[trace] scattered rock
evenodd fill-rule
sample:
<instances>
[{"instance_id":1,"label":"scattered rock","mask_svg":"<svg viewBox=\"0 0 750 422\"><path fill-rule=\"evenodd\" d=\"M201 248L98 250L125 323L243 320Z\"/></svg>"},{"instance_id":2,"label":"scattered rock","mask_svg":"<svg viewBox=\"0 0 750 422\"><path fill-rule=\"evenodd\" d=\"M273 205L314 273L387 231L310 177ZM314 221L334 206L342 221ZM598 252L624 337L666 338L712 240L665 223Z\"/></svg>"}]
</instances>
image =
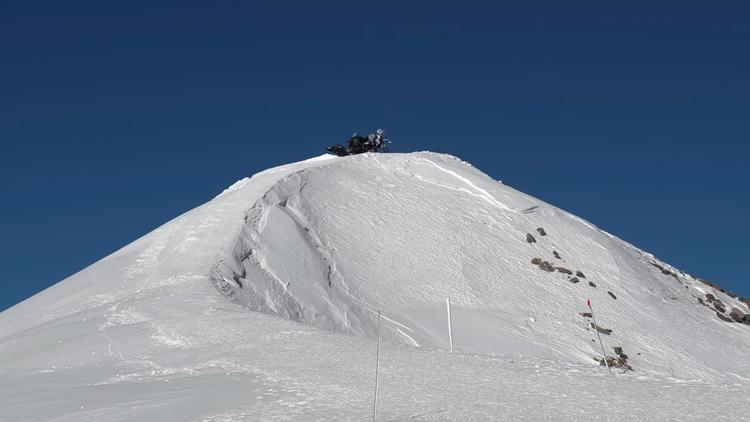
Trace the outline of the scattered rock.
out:
<instances>
[{"instance_id":1,"label":"scattered rock","mask_svg":"<svg viewBox=\"0 0 750 422\"><path fill-rule=\"evenodd\" d=\"M576 277L572 277L574 278L569 279L570 282L576 284L574 283L578 283L580 280Z\"/></svg>"},{"instance_id":2,"label":"scattered rock","mask_svg":"<svg viewBox=\"0 0 750 422\"><path fill-rule=\"evenodd\" d=\"M614 368L629 370L633 370L631 366L627 364L627 360L622 358L617 358L610 356L606 356L606 363L609 367ZM605 366L605 360L601 358L596 358L599 362L600 366Z\"/></svg>"},{"instance_id":3,"label":"scattered rock","mask_svg":"<svg viewBox=\"0 0 750 422\"><path fill-rule=\"evenodd\" d=\"M553 256L557 259L561 259L561 257L557 251L553 251Z\"/></svg>"},{"instance_id":4,"label":"scattered rock","mask_svg":"<svg viewBox=\"0 0 750 422\"><path fill-rule=\"evenodd\" d=\"M709 302L713 302L715 299L714 295L709 293L707 293L706 295L705 293L706 300Z\"/></svg>"},{"instance_id":5,"label":"scattered rock","mask_svg":"<svg viewBox=\"0 0 750 422\"><path fill-rule=\"evenodd\" d=\"M576 276L581 278L585 279L586 277L582 271L578 270L577 272L576 270Z\"/></svg>"},{"instance_id":6,"label":"scattered rock","mask_svg":"<svg viewBox=\"0 0 750 422\"><path fill-rule=\"evenodd\" d=\"M583 312L578 314L582 316L583 317L588 318L592 318L592 313L590 312Z\"/></svg>"},{"instance_id":7,"label":"scattered rock","mask_svg":"<svg viewBox=\"0 0 750 422\"><path fill-rule=\"evenodd\" d=\"M592 322L590 325L591 325L591 327L595 329L599 332L604 334L609 335L613 332L612 331L611 329L604 328L597 325Z\"/></svg>"},{"instance_id":8,"label":"scattered rock","mask_svg":"<svg viewBox=\"0 0 750 422\"><path fill-rule=\"evenodd\" d=\"M717 299L713 301L713 303L714 309L719 312L724 313L726 312L726 310L723 303L719 300Z\"/></svg>"},{"instance_id":9,"label":"scattered rock","mask_svg":"<svg viewBox=\"0 0 750 422\"><path fill-rule=\"evenodd\" d=\"M551 273L555 271L554 267L553 266L550 262L544 261L540 267L540 269Z\"/></svg>"},{"instance_id":10,"label":"scattered rock","mask_svg":"<svg viewBox=\"0 0 750 422\"><path fill-rule=\"evenodd\" d=\"M529 233L527 233L526 237L526 241L531 244L532 243L536 243L536 238L535 240L534 236Z\"/></svg>"},{"instance_id":11,"label":"scattered rock","mask_svg":"<svg viewBox=\"0 0 750 422\"><path fill-rule=\"evenodd\" d=\"M743 322L749 318L750 318L750 315L745 314L737 308L732 308L732 309L729 314L729 316L737 322Z\"/></svg>"},{"instance_id":12,"label":"scattered rock","mask_svg":"<svg viewBox=\"0 0 750 422\"><path fill-rule=\"evenodd\" d=\"M706 306L705 302L700 298L697 298L698 303L702 305Z\"/></svg>"},{"instance_id":13,"label":"scattered rock","mask_svg":"<svg viewBox=\"0 0 750 422\"><path fill-rule=\"evenodd\" d=\"M531 263L538 266L538 267L544 271L549 272L554 272L555 270L554 266L549 262L541 260L540 258L536 257L531 260Z\"/></svg>"},{"instance_id":14,"label":"scattered rock","mask_svg":"<svg viewBox=\"0 0 750 422\"><path fill-rule=\"evenodd\" d=\"M609 365L611 367L629 370L633 370L631 366L627 362L628 357L623 351L621 347L613 347L614 350L618 357L607 356L607 362ZM601 367L605 365L604 359L599 359Z\"/></svg>"},{"instance_id":15,"label":"scattered rock","mask_svg":"<svg viewBox=\"0 0 750 422\"><path fill-rule=\"evenodd\" d=\"M617 299L616 295L615 295L610 291L606 292L614 299Z\"/></svg>"},{"instance_id":16,"label":"scattered rock","mask_svg":"<svg viewBox=\"0 0 750 422\"><path fill-rule=\"evenodd\" d=\"M542 236L546 236L547 234L545 230L542 228L540 227L536 229L538 233Z\"/></svg>"},{"instance_id":17,"label":"scattered rock","mask_svg":"<svg viewBox=\"0 0 750 422\"><path fill-rule=\"evenodd\" d=\"M671 276L675 278L675 279L679 281L677 274L676 274L662 266L662 265L656 263L652 263L650 264L660 270L662 274Z\"/></svg>"},{"instance_id":18,"label":"scattered rock","mask_svg":"<svg viewBox=\"0 0 750 422\"><path fill-rule=\"evenodd\" d=\"M558 272L570 275L574 274L572 272L572 271L566 268L562 267L556 267L556 269Z\"/></svg>"},{"instance_id":19,"label":"scattered rock","mask_svg":"<svg viewBox=\"0 0 750 422\"><path fill-rule=\"evenodd\" d=\"M606 363L605 365L605 360L601 358L599 358L600 366L604 366L607 365L610 367L614 367L616 362L616 358L611 356L607 356L606 359Z\"/></svg>"},{"instance_id":20,"label":"scattered rock","mask_svg":"<svg viewBox=\"0 0 750 422\"><path fill-rule=\"evenodd\" d=\"M613 348L615 352L619 357L621 359L625 361L629 358L628 357L627 354L624 353L621 347L617 346L619 347L613 347Z\"/></svg>"},{"instance_id":21,"label":"scattered rock","mask_svg":"<svg viewBox=\"0 0 750 422\"><path fill-rule=\"evenodd\" d=\"M590 281L588 282L589 286L596 288L597 287L595 283Z\"/></svg>"},{"instance_id":22,"label":"scattered rock","mask_svg":"<svg viewBox=\"0 0 750 422\"><path fill-rule=\"evenodd\" d=\"M617 363L614 367L622 369L631 370L632 372L633 368L627 363L627 357L622 357L622 356L617 360Z\"/></svg>"},{"instance_id":23,"label":"scattered rock","mask_svg":"<svg viewBox=\"0 0 750 422\"><path fill-rule=\"evenodd\" d=\"M735 322L733 319L728 317L717 311L716 314L717 317L722 320L726 322L730 322L731 323Z\"/></svg>"}]
</instances>

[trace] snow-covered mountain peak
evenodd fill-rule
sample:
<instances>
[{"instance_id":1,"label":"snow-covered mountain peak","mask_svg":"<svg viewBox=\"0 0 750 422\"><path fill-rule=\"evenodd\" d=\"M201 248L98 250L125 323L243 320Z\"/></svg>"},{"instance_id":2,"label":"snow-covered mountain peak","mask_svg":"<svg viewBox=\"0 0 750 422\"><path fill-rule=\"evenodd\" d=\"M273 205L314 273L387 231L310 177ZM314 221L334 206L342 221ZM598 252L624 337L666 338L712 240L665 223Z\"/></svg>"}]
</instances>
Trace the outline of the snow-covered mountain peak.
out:
<instances>
[{"instance_id":1,"label":"snow-covered mountain peak","mask_svg":"<svg viewBox=\"0 0 750 422\"><path fill-rule=\"evenodd\" d=\"M422 152L407 154L364 154L340 158L327 155L267 170L237 182L209 202L178 217L113 254L0 315L0 379L52 377L61 372L82 380L82 398L88 384L116 386L153 379L188 379L192 376L263 373L265 385L291 375L283 371L290 363L274 360L300 347L306 352L293 377L307 377L316 386L301 387L301 378L288 382L313 394L321 374L306 373L323 359L311 352L340 353L354 363L376 335L378 310L381 314L381 335L403 360L416 351L446 351L449 347L446 299L451 301L454 348L463 359L455 368L486 371L488 357L570 366L570 371L596 370L601 352L596 331L616 364L622 358L643 379L718 380L750 380L746 356L750 345L747 305L564 211L492 179L469 164L449 155ZM222 400L230 400L249 387L223 388ZM594 325L586 303L591 298L598 326ZM417 360L443 359L436 355L420 354ZM275 402L258 399L253 403L261 407Z\"/></svg>"},{"instance_id":2,"label":"snow-covered mountain peak","mask_svg":"<svg viewBox=\"0 0 750 422\"><path fill-rule=\"evenodd\" d=\"M742 359L742 347L733 347L707 356L690 345L698 338L707 345L729 338L742 344L748 341L750 327L721 321L712 309L698 303L708 293L721 295L727 317L731 307L747 313L747 307L608 234L581 219L502 184L452 156L431 153L406 154L365 154L302 169L279 179L247 213L241 233L215 267L211 278L225 294L248 307L345 333L374 335L376 310L380 309L389 322L385 331L391 339L423 347L448 348L444 299L452 300L456 348L472 352L527 355L587 361L600 354L590 319L586 317L586 299L592 299L602 328L612 329L605 341L628 352L631 365L690 376L721 372Z\"/></svg>"}]
</instances>

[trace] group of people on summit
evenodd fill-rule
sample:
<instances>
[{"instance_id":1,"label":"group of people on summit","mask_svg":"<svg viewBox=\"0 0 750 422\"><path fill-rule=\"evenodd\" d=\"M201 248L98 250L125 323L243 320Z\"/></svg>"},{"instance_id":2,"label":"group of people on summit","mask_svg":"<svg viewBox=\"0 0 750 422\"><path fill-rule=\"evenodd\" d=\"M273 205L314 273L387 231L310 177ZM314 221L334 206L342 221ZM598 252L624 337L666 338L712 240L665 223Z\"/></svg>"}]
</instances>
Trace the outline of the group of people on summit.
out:
<instances>
[{"instance_id":1,"label":"group of people on summit","mask_svg":"<svg viewBox=\"0 0 750 422\"><path fill-rule=\"evenodd\" d=\"M366 137L358 135L356 131L347 142L347 146L339 145L330 146L326 148L327 151L338 156L343 156L359 154L367 152L388 152L390 141L384 137L384 129L378 129L375 133L371 133Z\"/></svg>"}]
</instances>

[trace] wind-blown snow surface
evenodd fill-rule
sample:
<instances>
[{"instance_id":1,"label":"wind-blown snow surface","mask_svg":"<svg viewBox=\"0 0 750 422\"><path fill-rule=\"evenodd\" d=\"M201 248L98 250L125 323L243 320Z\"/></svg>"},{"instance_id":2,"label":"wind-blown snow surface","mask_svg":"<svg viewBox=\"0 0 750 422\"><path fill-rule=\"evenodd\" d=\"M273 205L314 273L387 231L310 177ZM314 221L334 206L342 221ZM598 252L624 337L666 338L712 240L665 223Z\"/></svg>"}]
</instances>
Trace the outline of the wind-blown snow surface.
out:
<instances>
[{"instance_id":1,"label":"wind-blown snow surface","mask_svg":"<svg viewBox=\"0 0 750 422\"><path fill-rule=\"evenodd\" d=\"M595 420L741 419L749 417L750 325L725 322L696 300L711 292L727 306L749 312L746 306L572 215L493 180L466 163L444 154L368 154L342 158L326 156L271 169L236 183L212 201L181 216L99 262L0 315L0 420L188 420L211 421L258 420L360 420L372 417L377 308L383 312L379 420L540 420ZM614 331L602 337L611 356L615 346L622 347L635 371L609 375L592 358L602 355L589 319L580 316L591 297L599 325ZM530 262L535 257L586 275L575 284L562 272L545 272ZM452 299L455 354L448 353L445 298ZM536 243L527 243L527 232L535 236Z\"/></svg>"}]
</instances>

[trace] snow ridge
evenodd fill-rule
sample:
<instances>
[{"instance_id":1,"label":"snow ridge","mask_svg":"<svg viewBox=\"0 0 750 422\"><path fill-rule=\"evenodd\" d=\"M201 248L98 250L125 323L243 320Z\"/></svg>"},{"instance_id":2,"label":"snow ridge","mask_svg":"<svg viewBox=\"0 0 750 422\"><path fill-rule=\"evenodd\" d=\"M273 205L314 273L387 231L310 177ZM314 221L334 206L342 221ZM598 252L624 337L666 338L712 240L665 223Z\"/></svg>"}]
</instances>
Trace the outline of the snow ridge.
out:
<instances>
[{"instance_id":1,"label":"snow ridge","mask_svg":"<svg viewBox=\"0 0 750 422\"><path fill-rule=\"evenodd\" d=\"M338 160L330 165L302 169L278 180L246 214L243 228L230 252L220 257L212 273L212 280L223 293L251 309L266 312L338 332L374 336L378 308L384 313L386 338L416 346L447 349L444 306L446 296L453 301L457 348L466 352L532 356L586 362L601 354L592 342L590 321L582 316L586 299L593 298L601 323L614 329L605 341L630 353L630 362L642 369L695 378L720 375L742 359L742 345L749 345L745 326L726 324L701 308L697 300L711 289L688 275L674 270L674 277L666 277L653 265L667 265L581 219L499 183L454 157L430 153L365 155ZM707 359L681 336L697 336L707 344L728 340L738 345ZM532 257L552 261L559 269L548 275L531 264ZM747 306L716 291L724 302L747 311ZM534 243L525 241L534 232Z\"/></svg>"}]
</instances>

